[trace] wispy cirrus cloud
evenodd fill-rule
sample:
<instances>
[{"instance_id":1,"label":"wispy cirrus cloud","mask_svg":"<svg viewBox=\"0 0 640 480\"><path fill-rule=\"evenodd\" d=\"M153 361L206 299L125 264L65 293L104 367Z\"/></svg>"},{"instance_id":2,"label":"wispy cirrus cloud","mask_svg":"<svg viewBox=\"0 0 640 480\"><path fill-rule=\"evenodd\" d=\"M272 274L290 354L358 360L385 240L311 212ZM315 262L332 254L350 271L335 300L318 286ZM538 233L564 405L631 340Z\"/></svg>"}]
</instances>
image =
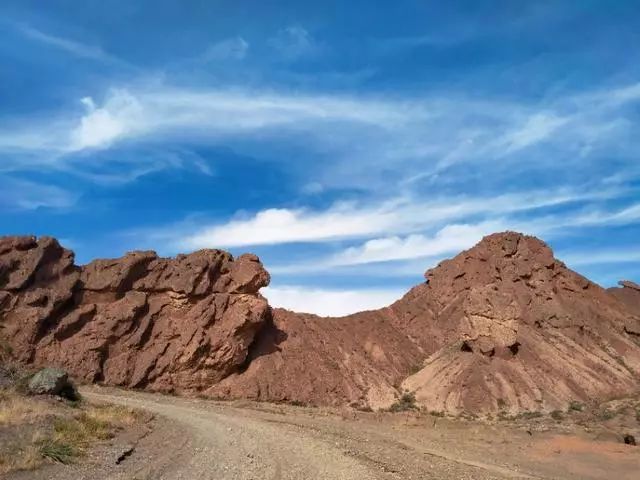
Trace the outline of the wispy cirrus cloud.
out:
<instances>
[{"instance_id":1,"label":"wispy cirrus cloud","mask_svg":"<svg viewBox=\"0 0 640 480\"><path fill-rule=\"evenodd\" d=\"M400 197L375 205L356 205L352 203L338 203L325 210L265 209L248 218L234 219L190 232L180 232L174 241L181 247L191 249L218 247L236 247L240 246L314 242L369 237L388 232L402 233L419 231L436 226L444 222L480 214L502 215L589 200L606 198L614 193L605 190L589 192L559 191L533 191L487 197L470 197L460 196L428 200ZM410 242L425 245L426 239L415 238ZM498 224L474 227L487 231ZM175 231L171 226L169 230Z\"/></svg>"},{"instance_id":2,"label":"wispy cirrus cloud","mask_svg":"<svg viewBox=\"0 0 640 480\"><path fill-rule=\"evenodd\" d=\"M108 149L123 143L131 144L160 143L188 141L194 144L231 145L250 154L264 151L261 145L274 142L296 148L296 141L304 138L305 155L322 157L323 163L310 162L317 184L340 187L347 177L369 187L379 186L392 166L398 181L420 182L460 164L482 165L498 174L510 167L563 169L608 150L631 169L640 147L634 140L637 127L634 110L629 108L640 100L640 87L633 85L551 101L538 105L512 103L504 100L482 101L438 94L391 98L368 96L278 93L243 89L188 89L152 84L110 90L101 102L90 96L81 97L84 112L76 106L46 118L10 119L0 135L0 155L9 153L62 162L83 150Z\"/></svg>"},{"instance_id":3,"label":"wispy cirrus cloud","mask_svg":"<svg viewBox=\"0 0 640 480\"><path fill-rule=\"evenodd\" d=\"M489 234L507 229L508 222L497 220L491 220L475 224L450 224L443 227L433 235L413 234L404 237L394 236L371 239L360 245L350 247L320 263L324 263L330 266L344 266L432 257L436 257L451 253L456 253L470 247ZM522 232L522 228L512 228Z\"/></svg>"},{"instance_id":4,"label":"wispy cirrus cloud","mask_svg":"<svg viewBox=\"0 0 640 480\"><path fill-rule=\"evenodd\" d=\"M309 31L299 25L290 25L280 30L275 36L268 40L268 45L272 47L282 58L289 61L296 60L302 57L315 55L319 53L320 47Z\"/></svg>"},{"instance_id":5,"label":"wispy cirrus cloud","mask_svg":"<svg viewBox=\"0 0 640 480\"><path fill-rule=\"evenodd\" d=\"M535 212L528 212L526 207L514 208L508 211L495 208L480 213L482 220L456 224L456 215L437 220L431 225L423 224L422 228L434 233L414 233L407 235L396 235L372 238L362 243L357 243L332 254L314 258L304 262L275 265L273 271L282 274L289 274L328 271L341 271L345 273L352 273L354 269L346 268L378 263L391 262L398 263L401 271L415 271L415 264L408 268L400 262L421 259L427 259L433 262L471 247L487 235L495 232L510 230L549 239L580 233L586 228L636 225L640 223L640 205L632 204L625 207L604 212L580 205L576 208L565 208L562 213L536 215ZM593 256L586 254L566 254L567 258L577 266L612 262L632 261L635 250L628 256L621 252L614 255L613 251L605 252L593 252ZM527 213L524 218L520 215L513 216L508 213Z\"/></svg>"},{"instance_id":6,"label":"wispy cirrus cloud","mask_svg":"<svg viewBox=\"0 0 640 480\"><path fill-rule=\"evenodd\" d=\"M19 24L17 28L26 38L44 45L67 53L76 57L114 64L124 65L126 63L117 57L106 52L102 47L84 42L50 34L26 24Z\"/></svg>"},{"instance_id":7,"label":"wispy cirrus cloud","mask_svg":"<svg viewBox=\"0 0 640 480\"><path fill-rule=\"evenodd\" d=\"M612 264L640 263L640 248L636 245L632 245L611 249L598 249L560 252L559 257L571 267L576 267L597 265Z\"/></svg>"},{"instance_id":8,"label":"wispy cirrus cloud","mask_svg":"<svg viewBox=\"0 0 640 480\"><path fill-rule=\"evenodd\" d=\"M241 36L236 36L231 38L223 39L216 43L209 46L202 55L200 55L197 59L203 62L209 62L225 60L243 60L248 54L250 47L249 42Z\"/></svg>"},{"instance_id":9,"label":"wispy cirrus cloud","mask_svg":"<svg viewBox=\"0 0 640 480\"><path fill-rule=\"evenodd\" d=\"M2 176L0 179L0 210L34 210L40 208L53 208L58 209L71 207L75 205L80 195L63 188L54 185L39 183L33 181Z\"/></svg>"}]
</instances>

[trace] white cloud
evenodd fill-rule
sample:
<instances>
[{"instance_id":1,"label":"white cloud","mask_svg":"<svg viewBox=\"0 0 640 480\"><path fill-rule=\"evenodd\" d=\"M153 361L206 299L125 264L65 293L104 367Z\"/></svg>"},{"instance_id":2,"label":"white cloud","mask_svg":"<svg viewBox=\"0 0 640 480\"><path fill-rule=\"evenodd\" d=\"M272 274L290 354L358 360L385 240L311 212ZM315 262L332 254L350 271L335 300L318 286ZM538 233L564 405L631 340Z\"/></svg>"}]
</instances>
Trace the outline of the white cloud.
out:
<instances>
[{"instance_id":1,"label":"white cloud","mask_svg":"<svg viewBox=\"0 0 640 480\"><path fill-rule=\"evenodd\" d=\"M364 236L392 227L397 221L392 211L376 210L354 211L352 207L340 205L323 212L312 212L303 210L269 209L261 211L251 218L244 220L233 220L227 223L206 228L179 241L186 248L194 249L212 245L229 246L238 246L295 242L305 242Z\"/></svg>"},{"instance_id":2,"label":"white cloud","mask_svg":"<svg viewBox=\"0 0 640 480\"><path fill-rule=\"evenodd\" d=\"M43 44L60 50L80 58L84 58L103 62L118 63L123 63L119 59L104 51L101 47L49 34L27 25L21 25L18 30L28 38Z\"/></svg>"},{"instance_id":3,"label":"white cloud","mask_svg":"<svg viewBox=\"0 0 640 480\"><path fill-rule=\"evenodd\" d=\"M622 209L604 214L583 213L570 209L561 214L535 216L525 219L497 218L489 212L482 216L489 219L476 223L447 223L432 234L419 233L402 236L396 235L370 239L362 243L346 248L335 254L313 258L308 261L270 266L271 273L286 275L290 274L328 272L350 275L358 274L367 276L412 275L422 271L427 264L434 264L446 257L471 247L488 234L509 230L549 239L576 232L585 227L616 225L631 225L640 222L640 210L636 204ZM588 254L567 254L566 258L577 265L614 262L621 263L635 261L635 254L604 252L600 254L596 252L592 256ZM378 267L373 264L392 261L393 265L383 264ZM565 259L565 253L558 258Z\"/></svg>"},{"instance_id":4,"label":"white cloud","mask_svg":"<svg viewBox=\"0 0 640 480\"><path fill-rule=\"evenodd\" d=\"M493 216L574 202L587 199L604 198L610 193L606 191L580 193L562 190L554 191L524 192L517 194L506 194L493 197L451 197L426 201L404 198L394 199L377 205L361 206L345 203L339 203L325 210L317 211L301 209L296 210L275 208L263 210L248 218L236 219L202 228L194 232L176 232L172 227L178 245L182 248L190 249L274 244L300 242L313 242L342 239L370 237L391 232L397 234L415 232L436 226L444 222L476 214L489 214ZM412 237L410 250L419 247L426 248L429 240ZM445 231L445 236L452 233ZM431 243L431 249L436 243Z\"/></svg>"},{"instance_id":5,"label":"white cloud","mask_svg":"<svg viewBox=\"0 0 640 480\"><path fill-rule=\"evenodd\" d=\"M173 140L188 137L197 141L216 141L283 127L308 129L309 133L328 134L319 128L324 123L330 126L337 122L342 122L393 128L403 123L410 110L392 102L371 100L367 101L346 97L263 94L246 91L198 91L175 89L151 89L135 93L126 89L112 89L100 106L91 96L79 99L87 111L78 118L65 118L62 122L49 119L13 130L6 129L0 137L0 151L10 149L34 150L33 138L37 138L36 147L47 148L57 153L74 152L87 148L108 147L119 141L135 138L158 136Z\"/></svg>"},{"instance_id":6,"label":"white cloud","mask_svg":"<svg viewBox=\"0 0 640 480\"><path fill-rule=\"evenodd\" d=\"M574 216L566 220L567 225L574 226L586 226L622 225L633 224L640 220L640 203L635 203L625 206L618 210L597 210L587 211Z\"/></svg>"},{"instance_id":7,"label":"white cloud","mask_svg":"<svg viewBox=\"0 0 640 480\"><path fill-rule=\"evenodd\" d=\"M249 44L242 36L235 36L237 37L228 38L210 46L209 47L200 58L201 61L206 62L225 60L243 60L246 56L249 50Z\"/></svg>"},{"instance_id":8,"label":"white cloud","mask_svg":"<svg viewBox=\"0 0 640 480\"><path fill-rule=\"evenodd\" d=\"M136 84L108 91L102 102L91 96L82 98L86 110L79 115L77 110L22 119L4 119L0 135L0 153L31 155L44 159L40 163L65 163L68 156L86 149L114 147L120 142L191 142L198 144L228 144L240 153L265 156L265 143L276 142L294 147L304 144L306 184L322 184L325 190L344 187L374 190L387 184L389 172L402 177L406 184L436 177L457 164L480 164L489 172L534 165L556 170L580 166L589 152L607 149L623 162L637 157L638 146L631 140L635 124L618 108L638 100L634 85L607 92L617 100L612 103L603 93L572 97L541 105L518 104L505 101L479 101L438 93L400 97L279 93L246 89L201 89L175 88L157 83ZM300 167L296 157L274 156L271 160ZM534 149L542 145L552 149L553 156Z\"/></svg>"},{"instance_id":9,"label":"white cloud","mask_svg":"<svg viewBox=\"0 0 640 480\"><path fill-rule=\"evenodd\" d=\"M271 306L284 308L298 312L311 313L324 316L341 316L365 310L381 308L389 305L400 298L406 291L399 289L352 289L336 290L320 289L302 286L284 286L280 287L265 287L260 292L268 299Z\"/></svg>"},{"instance_id":10,"label":"white cloud","mask_svg":"<svg viewBox=\"0 0 640 480\"><path fill-rule=\"evenodd\" d=\"M512 153L545 140L570 121L570 119L556 116L555 114L541 113L536 113L526 119L525 124L506 134L499 142L503 144L506 148L506 153Z\"/></svg>"},{"instance_id":11,"label":"white cloud","mask_svg":"<svg viewBox=\"0 0 640 480\"><path fill-rule=\"evenodd\" d=\"M0 180L2 187L0 190L0 209L19 210L32 210L40 208L67 208L72 206L77 202L79 195L56 186L43 184L25 180L3 177Z\"/></svg>"},{"instance_id":12,"label":"white cloud","mask_svg":"<svg viewBox=\"0 0 640 480\"><path fill-rule=\"evenodd\" d=\"M81 101L87 108L87 114L80 119L80 124L71 132L71 140L68 148L73 151L81 150L94 147L104 147L121 138L135 134L139 124L143 119L142 107L133 96L124 91L114 91L105 105L98 109L91 97L84 97Z\"/></svg>"},{"instance_id":13,"label":"white cloud","mask_svg":"<svg viewBox=\"0 0 640 480\"><path fill-rule=\"evenodd\" d=\"M434 235L414 234L403 237L395 236L378 238L369 240L361 245L348 248L324 262L332 266L341 266L429 257L434 257L449 253L457 253L474 245L488 234L505 230L505 223L500 221L488 221L477 224L451 224L442 228Z\"/></svg>"},{"instance_id":14,"label":"white cloud","mask_svg":"<svg viewBox=\"0 0 640 480\"><path fill-rule=\"evenodd\" d=\"M484 236L494 233L509 230L532 235L550 235L555 226L547 220L531 220L526 222L512 221L502 219L485 221L475 224L447 224L431 235L422 233L405 236L395 236L375 238L358 245L349 247L335 254L300 262L269 267L272 273L285 275L289 274L329 272L347 275L382 276L407 276L416 275L423 271L427 265L433 265L450 255L455 255L479 242Z\"/></svg>"},{"instance_id":15,"label":"white cloud","mask_svg":"<svg viewBox=\"0 0 640 480\"><path fill-rule=\"evenodd\" d=\"M573 252L563 252L558 254L558 257L568 265L572 267L606 264L613 264L636 263L640 262L640 250L636 247L624 247L613 250L600 250Z\"/></svg>"},{"instance_id":16,"label":"white cloud","mask_svg":"<svg viewBox=\"0 0 640 480\"><path fill-rule=\"evenodd\" d=\"M301 57L314 54L318 51L318 46L309 32L299 25L293 25L280 30L276 36L269 40L269 45L275 49L281 56L288 60L294 60Z\"/></svg>"}]
</instances>

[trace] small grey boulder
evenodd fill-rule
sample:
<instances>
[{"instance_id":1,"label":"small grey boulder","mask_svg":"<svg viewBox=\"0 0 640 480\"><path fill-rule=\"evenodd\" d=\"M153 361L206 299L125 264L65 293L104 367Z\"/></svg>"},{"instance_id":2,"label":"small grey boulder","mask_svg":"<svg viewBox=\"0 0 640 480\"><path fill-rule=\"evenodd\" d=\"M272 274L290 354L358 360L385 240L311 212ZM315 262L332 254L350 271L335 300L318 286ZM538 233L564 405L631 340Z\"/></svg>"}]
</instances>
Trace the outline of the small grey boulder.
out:
<instances>
[{"instance_id":1,"label":"small grey boulder","mask_svg":"<svg viewBox=\"0 0 640 480\"><path fill-rule=\"evenodd\" d=\"M68 374L63 370L55 368L43 368L34 375L29 382L28 388L30 393L42 395L57 395L72 400L76 400L80 397L75 387L68 377Z\"/></svg>"}]
</instances>

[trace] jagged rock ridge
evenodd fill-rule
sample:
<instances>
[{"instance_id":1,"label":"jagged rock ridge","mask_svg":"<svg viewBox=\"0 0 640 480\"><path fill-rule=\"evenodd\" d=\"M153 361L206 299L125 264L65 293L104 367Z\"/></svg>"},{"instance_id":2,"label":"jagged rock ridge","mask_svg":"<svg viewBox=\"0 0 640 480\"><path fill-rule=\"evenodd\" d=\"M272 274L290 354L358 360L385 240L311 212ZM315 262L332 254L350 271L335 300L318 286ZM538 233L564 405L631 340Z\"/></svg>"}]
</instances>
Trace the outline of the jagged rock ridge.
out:
<instances>
[{"instance_id":1,"label":"jagged rock ridge","mask_svg":"<svg viewBox=\"0 0 640 480\"><path fill-rule=\"evenodd\" d=\"M418 403L431 410L486 412L494 411L551 410L565 407L571 400L584 401L628 393L638 389L640 369L640 289L628 282L620 289L605 290L572 271L554 258L550 249L540 240L511 232L487 236L478 245L426 272L427 282L417 286L390 307L339 318L325 318L278 309L271 310L258 290L270 280L256 256L244 255L234 260L226 251L204 250L172 259L160 258L153 252L133 252L118 260L98 260L84 267L74 266L72 253L50 238L16 237L0 238L0 324L17 358L24 363L60 365L84 380L163 391L198 392L218 398L241 398L380 408L390 406L404 390L415 392Z\"/></svg>"},{"instance_id":2,"label":"jagged rock ridge","mask_svg":"<svg viewBox=\"0 0 640 480\"><path fill-rule=\"evenodd\" d=\"M4 335L8 340L17 359L25 363L61 366L86 381L166 391L191 391L206 388L242 366L256 334L269 319L270 312L266 300L258 294L259 288L268 284L269 278L256 256L244 255L234 260L229 253L217 250L204 250L170 259L160 258L153 252L133 252L118 260L97 260L84 267L74 265L72 252L63 248L53 238L8 237L0 240L0 312Z\"/></svg>"}]
</instances>

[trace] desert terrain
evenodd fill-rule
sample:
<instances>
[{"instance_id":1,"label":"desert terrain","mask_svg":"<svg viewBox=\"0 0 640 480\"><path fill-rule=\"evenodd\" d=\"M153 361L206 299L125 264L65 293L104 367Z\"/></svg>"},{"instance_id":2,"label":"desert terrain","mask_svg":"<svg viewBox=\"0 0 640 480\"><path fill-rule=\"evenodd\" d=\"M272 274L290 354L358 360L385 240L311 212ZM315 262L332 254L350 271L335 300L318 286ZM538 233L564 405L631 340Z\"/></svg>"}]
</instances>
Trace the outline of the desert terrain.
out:
<instances>
[{"instance_id":1,"label":"desert terrain","mask_svg":"<svg viewBox=\"0 0 640 480\"><path fill-rule=\"evenodd\" d=\"M156 414L151 432L134 438L117 437L95 448L82 462L69 465L51 464L37 471L19 472L5 477L12 480L77 478L82 479L250 479L263 480L316 478L329 479L497 479L514 478L531 479L635 479L640 465L638 448L623 443L621 432L639 432L640 400L620 400L583 411L574 410L553 416L502 418L489 421L429 415L412 410L398 413L357 411L349 409L315 408L244 401L218 402L104 388L82 388L82 394L91 401L112 403ZM117 465L115 459L123 448L133 448L131 455Z\"/></svg>"},{"instance_id":2,"label":"desert terrain","mask_svg":"<svg viewBox=\"0 0 640 480\"><path fill-rule=\"evenodd\" d=\"M86 434L84 444L63 446L76 454L64 459L45 455L42 441L33 440L29 456L47 458L4 470L9 479L105 478L122 479L349 479L638 478L640 455L635 443L640 436L640 287L630 281L608 291L567 268L541 240L509 231L485 237L478 245L425 272L425 281L389 307L332 319L271 308L259 291L271 278L255 255L234 256L220 250L204 250L174 258L160 258L153 252L133 252L120 259L97 260L85 266L75 266L73 253L51 238L7 237L0 239L0 311L3 361L30 371L52 366L64 369L81 385L82 404L48 400L61 417ZM14 432L32 429L48 416L41 406L13 421L19 398L4 395L0 438L7 443ZM92 417L97 409L120 408L96 430ZM53 422L53 440L67 441ZM12 456L25 456L25 448L15 447Z\"/></svg>"}]
</instances>

